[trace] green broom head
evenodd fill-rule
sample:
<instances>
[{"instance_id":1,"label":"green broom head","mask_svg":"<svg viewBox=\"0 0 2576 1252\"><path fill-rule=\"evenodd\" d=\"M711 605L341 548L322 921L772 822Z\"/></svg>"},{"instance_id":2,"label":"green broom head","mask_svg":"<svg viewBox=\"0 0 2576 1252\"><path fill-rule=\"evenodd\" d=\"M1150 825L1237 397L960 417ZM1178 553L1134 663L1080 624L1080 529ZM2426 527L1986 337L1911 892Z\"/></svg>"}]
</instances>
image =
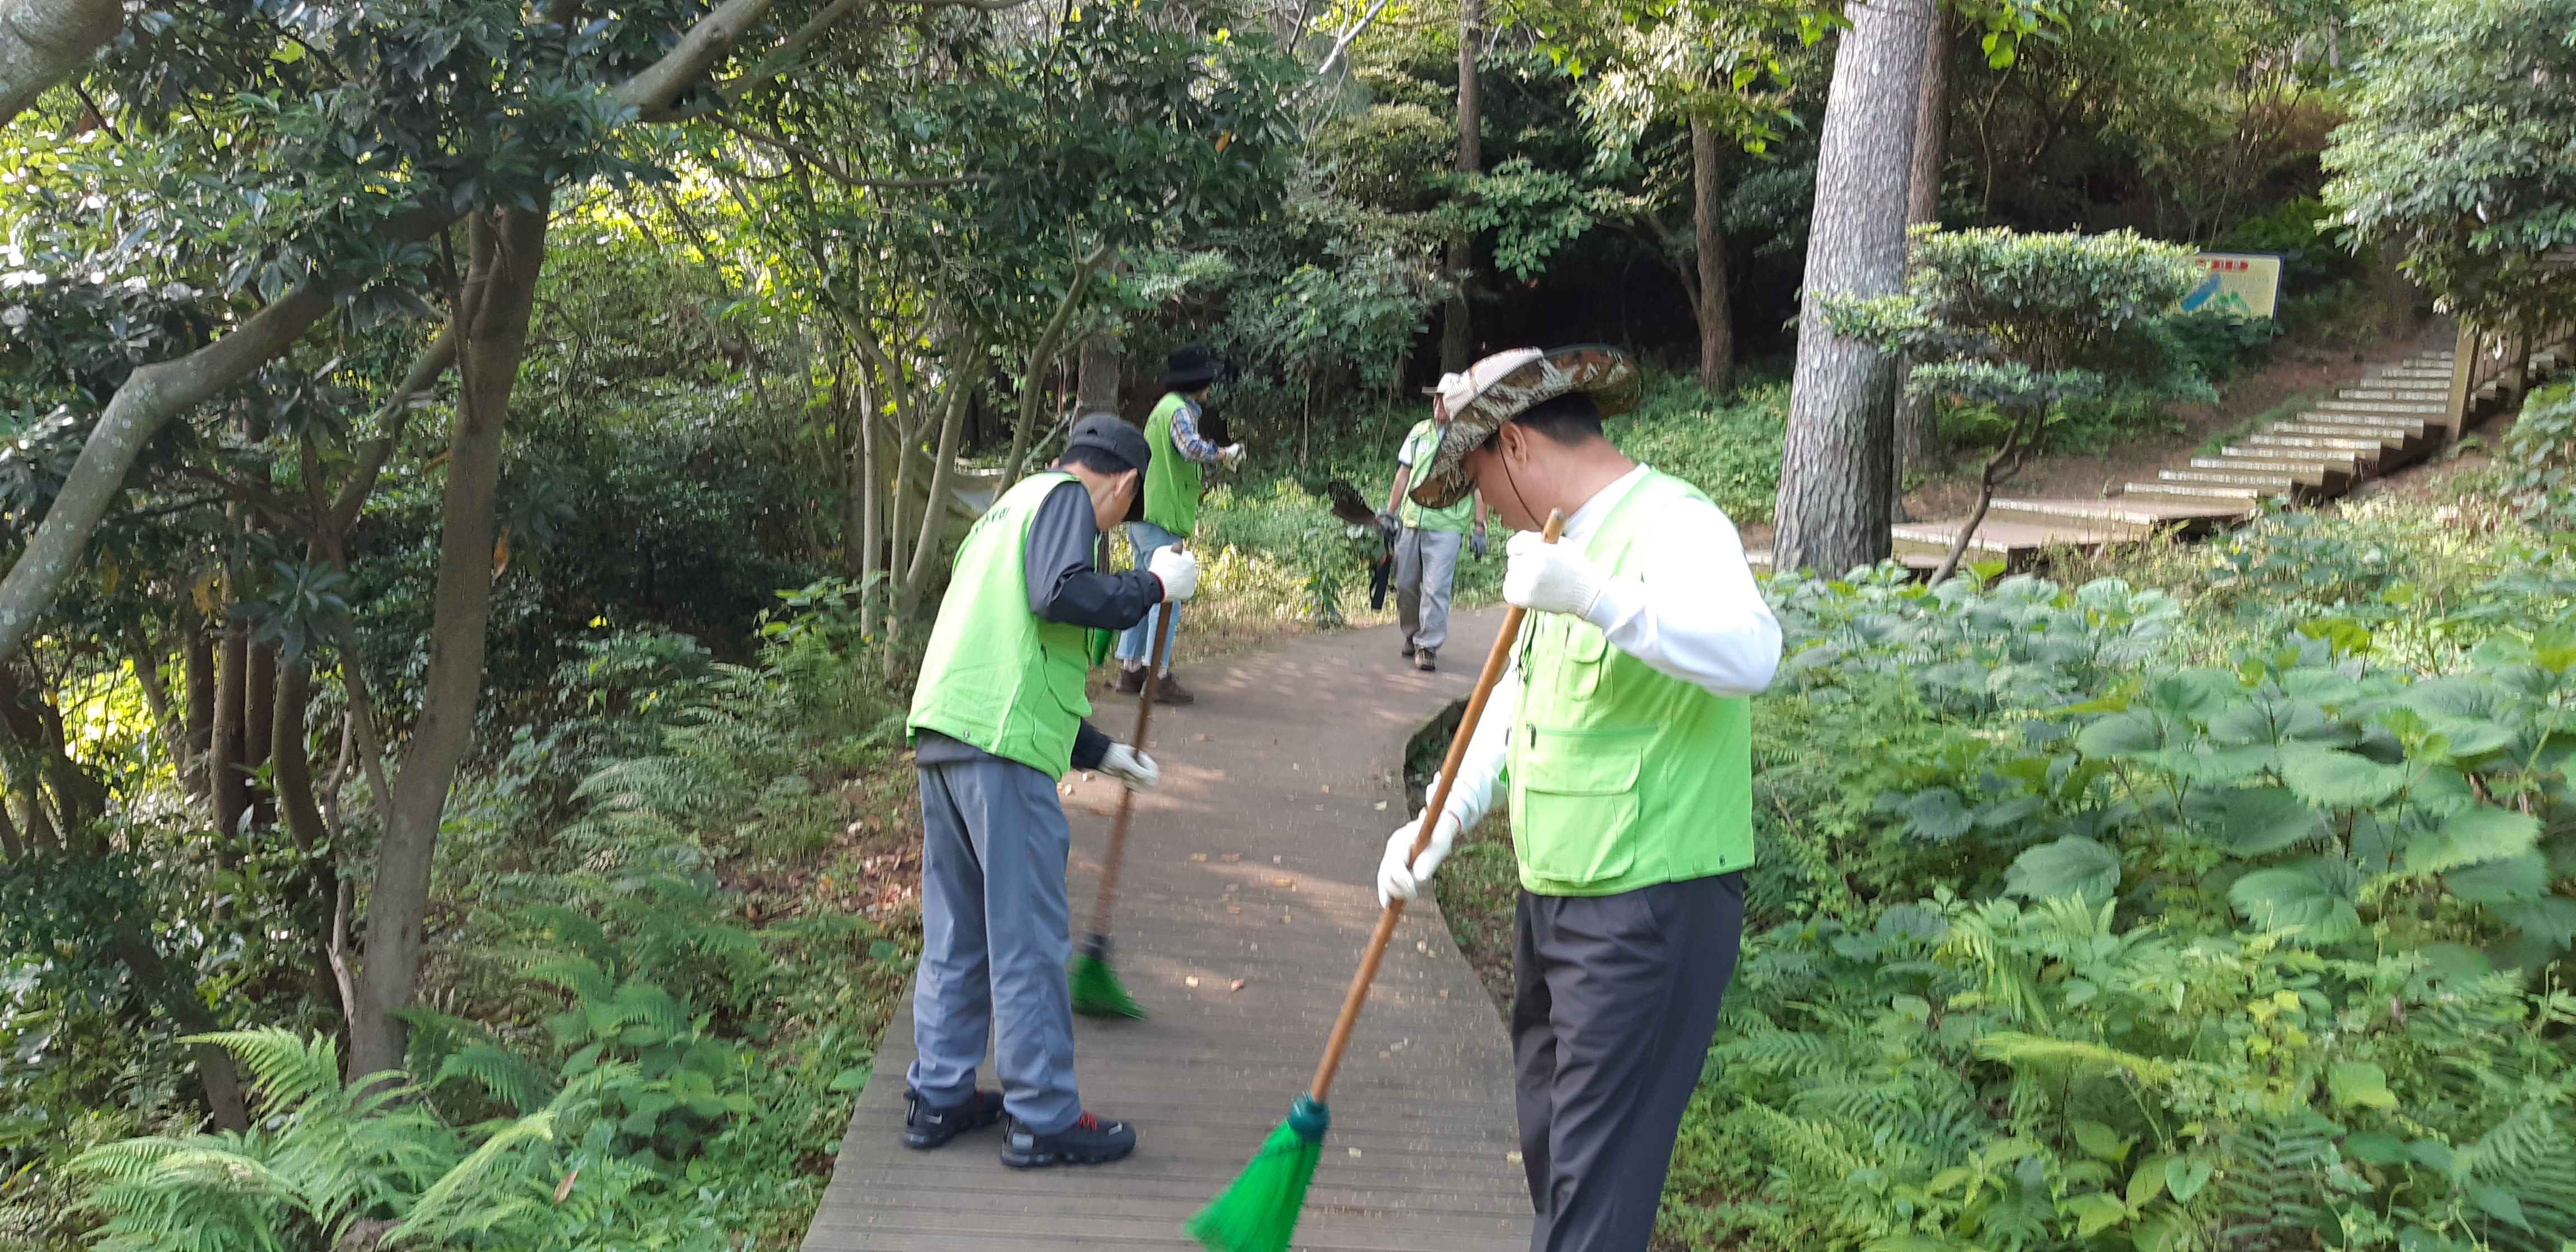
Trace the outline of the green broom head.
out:
<instances>
[{"instance_id":1,"label":"green broom head","mask_svg":"<svg viewBox=\"0 0 2576 1252\"><path fill-rule=\"evenodd\" d=\"M1109 943L1105 936L1093 935L1086 940L1074 963L1070 977L1070 997L1074 1011L1087 1016L1144 1019L1147 1011L1126 992L1109 959Z\"/></svg>"},{"instance_id":2,"label":"green broom head","mask_svg":"<svg viewBox=\"0 0 2576 1252\"><path fill-rule=\"evenodd\" d=\"M1211 1252L1286 1252L1301 1212L1307 1190L1318 1166L1322 1142L1330 1120L1328 1108L1308 1094L1297 1099L1287 1121L1273 1131L1230 1187L1186 1222L1183 1229Z\"/></svg>"}]
</instances>

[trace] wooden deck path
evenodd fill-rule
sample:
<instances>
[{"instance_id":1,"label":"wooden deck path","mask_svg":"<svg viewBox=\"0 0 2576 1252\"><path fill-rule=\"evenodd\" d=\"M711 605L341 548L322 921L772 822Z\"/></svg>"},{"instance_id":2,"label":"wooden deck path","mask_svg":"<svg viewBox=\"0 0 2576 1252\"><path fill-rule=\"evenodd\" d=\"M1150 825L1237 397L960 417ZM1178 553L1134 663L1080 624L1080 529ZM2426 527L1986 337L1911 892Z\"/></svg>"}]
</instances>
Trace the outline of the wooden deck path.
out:
<instances>
[{"instance_id":1,"label":"wooden deck path","mask_svg":"<svg viewBox=\"0 0 2576 1252\"><path fill-rule=\"evenodd\" d=\"M1196 1248L1179 1224L1227 1183L1304 1087L1377 912L1373 879L1386 834L1403 818L1401 751L1421 724L1466 694L1501 618L1493 611L1456 617L1441 674L1424 676L1400 659L1391 627L1312 638L1230 663L1182 669L1200 696L1195 707L1157 711L1152 746L1163 784L1139 799L1118 906L1116 962L1130 990L1155 1016L1144 1022L1079 1020L1077 1066L1087 1107L1138 1126L1138 1151L1116 1165L1015 1172L998 1164L998 1128L923 1154L899 1145L904 1071L912 1059L909 998L887 1033L804 1249L808 1252ZM1332 1094L1333 1127L1293 1248L1323 1252L1517 1252L1528 1244L1529 1207L1516 1150L1507 1031L1427 898L1409 909ZM1077 929L1088 917L1116 792L1106 780L1076 776L1065 804L1073 826L1072 911ZM1102 698L1094 723L1121 737L1132 729L1133 701Z\"/></svg>"}]
</instances>

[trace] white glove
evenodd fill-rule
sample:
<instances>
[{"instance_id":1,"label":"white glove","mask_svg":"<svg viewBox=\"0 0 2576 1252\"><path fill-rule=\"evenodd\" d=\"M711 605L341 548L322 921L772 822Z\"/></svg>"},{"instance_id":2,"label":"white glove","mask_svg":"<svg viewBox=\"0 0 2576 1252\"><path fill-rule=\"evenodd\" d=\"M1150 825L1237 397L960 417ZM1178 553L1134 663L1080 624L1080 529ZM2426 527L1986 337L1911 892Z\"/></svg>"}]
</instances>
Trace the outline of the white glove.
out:
<instances>
[{"instance_id":1,"label":"white glove","mask_svg":"<svg viewBox=\"0 0 2576 1252\"><path fill-rule=\"evenodd\" d=\"M1507 603L1535 611L1586 616L1597 602L1608 576L1583 553L1565 544L1546 544L1539 532L1517 532L1506 546L1507 563L1502 592Z\"/></svg>"},{"instance_id":2,"label":"white glove","mask_svg":"<svg viewBox=\"0 0 2576 1252\"><path fill-rule=\"evenodd\" d=\"M1220 458L1229 466L1240 465L1247 455L1245 445L1238 442L1219 449Z\"/></svg>"},{"instance_id":3,"label":"white glove","mask_svg":"<svg viewBox=\"0 0 2576 1252\"><path fill-rule=\"evenodd\" d=\"M1121 782L1133 790L1146 790L1155 787L1159 780L1159 768L1150 757L1126 744L1113 743L1105 752L1098 771Z\"/></svg>"},{"instance_id":4,"label":"white glove","mask_svg":"<svg viewBox=\"0 0 2576 1252\"><path fill-rule=\"evenodd\" d=\"M1171 545L1154 550L1147 569L1163 584L1165 602L1176 603L1189 601L1194 594L1199 575L1199 567L1195 556L1178 545Z\"/></svg>"},{"instance_id":5,"label":"white glove","mask_svg":"<svg viewBox=\"0 0 2576 1252\"><path fill-rule=\"evenodd\" d=\"M1382 908L1395 899L1411 900L1429 880L1450 851L1461 828L1458 818L1453 813L1443 812L1434 826L1431 839L1418 857L1406 864L1422 818L1418 817L1393 832L1388 839L1378 875L1379 896Z\"/></svg>"}]
</instances>

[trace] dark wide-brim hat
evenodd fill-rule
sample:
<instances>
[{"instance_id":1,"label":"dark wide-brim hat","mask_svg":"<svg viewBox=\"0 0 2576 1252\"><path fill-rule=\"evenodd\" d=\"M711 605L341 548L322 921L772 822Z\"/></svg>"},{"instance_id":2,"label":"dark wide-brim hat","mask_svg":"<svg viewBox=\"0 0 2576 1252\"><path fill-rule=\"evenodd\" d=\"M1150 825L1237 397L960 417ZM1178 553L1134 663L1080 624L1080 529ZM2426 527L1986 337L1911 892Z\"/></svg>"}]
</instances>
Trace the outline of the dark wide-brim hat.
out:
<instances>
[{"instance_id":1,"label":"dark wide-brim hat","mask_svg":"<svg viewBox=\"0 0 2576 1252\"><path fill-rule=\"evenodd\" d=\"M1202 344L1185 344L1171 351L1167 357L1167 371L1160 385L1166 391L1192 392L1221 379L1226 371L1224 363L1210 354Z\"/></svg>"},{"instance_id":2,"label":"dark wide-brim hat","mask_svg":"<svg viewBox=\"0 0 2576 1252\"><path fill-rule=\"evenodd\" d=\"M1636 365L1620 350L1603 344L1581 344L1549 350L1519 348L1487 356L1462 373L1445 376L1434 400L1450 416L1438 452L1409 493L1410 500L1427 509L1444 509L1467 497L1475 485L1463 469L1463 456L1488 441L1501 426L1534 406L1572 392L1589 393L1605 418L1633 410L1641 397L1642 377Z\"/></svg>"}]
</instances>

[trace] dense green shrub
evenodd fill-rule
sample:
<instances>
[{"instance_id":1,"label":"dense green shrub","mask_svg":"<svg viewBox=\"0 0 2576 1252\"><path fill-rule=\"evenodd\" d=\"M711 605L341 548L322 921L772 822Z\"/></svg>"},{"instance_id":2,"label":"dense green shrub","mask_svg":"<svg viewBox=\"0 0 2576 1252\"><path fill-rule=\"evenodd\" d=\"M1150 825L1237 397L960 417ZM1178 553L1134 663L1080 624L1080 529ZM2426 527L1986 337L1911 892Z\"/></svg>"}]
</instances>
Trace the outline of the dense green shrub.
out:
<instances>
[{"instance_id":1,"label":"dense green shrub","mask_svg":"<svg viewBox=\"0 0 2576 1252\"><path fill-rule=\"evenodd\" d=\"M2553 977L2576 935L2576 811L2566 806L2576 632L2554 624L2566 600L2551 559L2505 534L2473 589L2408 596L2440 541L2396 542L2369 518L2270 523L2199 556L2191 585L2142 590L2112 578L2069 589L2034 578L1922 588L1889 573L1853 582L1779 578L1771 589L1792 653L1759 715L1758 803L1765 855L1750 892L1757 927L1678 1153L1662 1233L1675 1246L1930 1248L2551 1248L2576 1235L2576 1004ZM2418 618L2410 647L2389 650L2364 603Z\"/></svg>"}]
</instances>

